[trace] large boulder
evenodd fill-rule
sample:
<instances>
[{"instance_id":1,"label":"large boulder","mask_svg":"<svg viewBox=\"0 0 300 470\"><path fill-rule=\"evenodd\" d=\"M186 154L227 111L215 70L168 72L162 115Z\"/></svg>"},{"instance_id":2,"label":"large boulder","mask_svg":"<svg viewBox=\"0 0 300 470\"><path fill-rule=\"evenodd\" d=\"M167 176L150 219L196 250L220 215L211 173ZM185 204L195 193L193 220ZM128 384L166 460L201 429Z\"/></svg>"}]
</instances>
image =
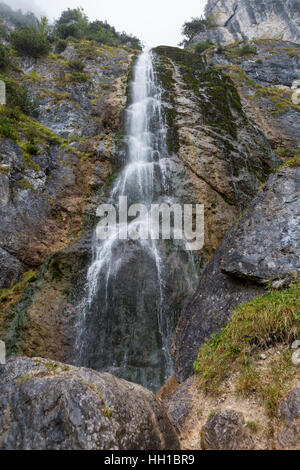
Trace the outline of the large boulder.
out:
<instances>
[{"instance_id":1,"label":"large boulder","mask_svg":"<svg viewBox=\"0 0 300 470\"><path fill-rule=\"evenodd\" d=\"M224 412L217 412L210 417L208 419L201 432L201 446L203 450L249 450L253 449L254 445L252 438L249 435L245 428L245 421L243 415L233 410L227 410Z\"/></svg>"},{"instance_id":2,"label":"large boulder","mask_svg":"<svg viewBox=\"0 0 300 470\"><path fill-rule=\"evenodd\" d=\"M280 171L272 176L266 186L253 201L243 215L225 237L211 262L205 270L196 293L183 312L178 325L173 346L173 351L176 362L176 377L179 382L183 381L193 373L193 363L197 356L199 348L210 335L223 327L230 318L235 308L239 305L246 302L259 295L264 295L264 284L271 284L275 287L280 287L296 279L300 272L299 219L299 206L300 168L288 168Z\"/></svg>"},{"instance_id":3,"label":"large boulder","mask_svg":"<svg viewBox=\"0 0 300 470\"><path fill-rule=\"evenodd\" d=\"M43 359L19 357L8 361L5 366L0 366L0 449L77 450L143 450L180 449L179 441L166 412L152 393L142 387L104 373L100 373L84 368L78 368Z\"/></svg>"}]
</instances>

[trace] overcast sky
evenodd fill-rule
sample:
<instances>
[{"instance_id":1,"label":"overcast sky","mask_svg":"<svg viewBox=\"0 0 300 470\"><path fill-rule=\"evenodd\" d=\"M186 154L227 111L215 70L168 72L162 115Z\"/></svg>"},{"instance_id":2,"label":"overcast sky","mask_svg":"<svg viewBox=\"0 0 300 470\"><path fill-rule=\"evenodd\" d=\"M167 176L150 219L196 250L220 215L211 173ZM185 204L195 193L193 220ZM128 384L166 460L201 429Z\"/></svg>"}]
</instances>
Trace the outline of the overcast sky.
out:
<instances>
[{"instance_id":1,"label":"overcast sky","mask_svg":"<svg viewBox=\"0 0 300 470\"><path fill-rule=\"evenodd\" d=\"M206 0L37 0L0 0L8 4L12 7L20 7L25 11L29 9L37 13L42 13L47 15L51 20L58 17L64 9L82 6L88 16L92 20L96 19L105 20L119 31L125 31L138 37L149 46L164 45L169 45L176 46L182 39L180 32L183 22L193 17L199 17L203 13Z\"/></svg>"}]
</instances>

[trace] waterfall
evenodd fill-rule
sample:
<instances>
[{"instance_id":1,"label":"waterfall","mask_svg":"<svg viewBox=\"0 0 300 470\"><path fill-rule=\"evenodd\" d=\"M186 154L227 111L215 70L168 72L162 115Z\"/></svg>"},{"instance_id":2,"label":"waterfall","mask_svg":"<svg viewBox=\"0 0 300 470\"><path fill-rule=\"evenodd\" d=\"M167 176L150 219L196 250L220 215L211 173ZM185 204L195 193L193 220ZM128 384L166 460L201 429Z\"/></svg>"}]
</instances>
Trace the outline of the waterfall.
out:
<instances>
[{"instance_id":1,"label":"waterfall","mask_svg":"<svg viewBox=\"0 0 300 470\"><path fill-rule=\"evenodd\" d=\"M118 235L124 228L121 222L106 240L99 241L95 232L92 245L93 257L87 275L86 297L81 305L82 315L79 323L76 347L76 360L78 364L109 372L157 390L174 371L170 351L170 342L174 324L167 298L170 294L167 284L168 272L165 259L166 247L162 248L160 240L122 240ZM167 129L163 111L162 90L154 70L152 52L146 50L138 58L134 71L134 78L131 84L131 102L126 111L126 164L111 188L109 202L116 205L120 196L127 197L128 205L138 203L150 207L152 203L171 202L172 192L169 171L171 162L166 143ZM128 227L136 222L128 220Z\"/></svg>"}]
</instances>

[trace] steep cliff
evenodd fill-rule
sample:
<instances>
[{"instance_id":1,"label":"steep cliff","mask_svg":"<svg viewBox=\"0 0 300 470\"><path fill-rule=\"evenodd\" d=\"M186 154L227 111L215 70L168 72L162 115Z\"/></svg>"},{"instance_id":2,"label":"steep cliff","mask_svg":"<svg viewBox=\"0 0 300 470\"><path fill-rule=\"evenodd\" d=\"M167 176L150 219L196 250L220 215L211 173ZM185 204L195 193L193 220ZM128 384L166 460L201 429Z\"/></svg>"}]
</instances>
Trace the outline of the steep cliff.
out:
<instances>
[{"instance_id":1,"label":"steep cliff","mask_svg":"<svg viewBox=\"0 0 300 470\"><path fill-rule=\"evenodd\" d=\"M246 40L268 38L279 39L296 43L300 43L300 4L299 0L289 0L285 1L277 0L213 0L209 0L206 6L205 13L206 17L211 19L215 26L208 29L206 33L201 33L193 38L194 43L207 39L214 43L224 45L240 40Z\"/></svg>"},{"instance_id":2,"label":"steep cliff","mask_svg":"<svg viewBox=\"0 0 300 470\"><path fill-rule=\"evenodd\" d=\"M7 94L7 106L1 108L0 138L1 221L0 236L1 337L7 342L8 352L22 350L29 355L36 354L63 360L69 360L74 340L74 326L78 313L76 309L91 252L89 245L95 210L100 200L105 197L108 187L116 169L115 157L120 141L122 116L127 100L127 82L136 51L102 45L91 45L87 40L74 42L70 41L64 51L41 58L22 57L14 56L12 67L3 71L1 78L6 82ZM72 67L73 63L84 63L84 72L77 74ZM31 111L24 108L23 100L35 108Z\"/></svg>"}]
</instances>

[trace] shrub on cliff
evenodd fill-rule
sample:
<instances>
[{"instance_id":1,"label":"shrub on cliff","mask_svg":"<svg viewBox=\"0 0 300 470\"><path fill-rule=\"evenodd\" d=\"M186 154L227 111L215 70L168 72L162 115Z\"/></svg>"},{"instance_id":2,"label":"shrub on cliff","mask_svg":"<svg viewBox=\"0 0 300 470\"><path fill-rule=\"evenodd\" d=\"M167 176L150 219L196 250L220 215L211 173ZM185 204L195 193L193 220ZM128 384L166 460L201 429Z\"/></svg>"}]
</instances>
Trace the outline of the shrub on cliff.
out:
<instances>
[{"instance_id":1,"label":"shrub on cliff","mask_svg":"<svg viewBox=\"0 0 300 470\"><path fill-rule=\"evenodd\" d=\"M38 24L37 28L29 26L24 26L14 31L10 35L10 41L12 46L19 54L31 56L35 58L38 58L48 54L50 52L51 46L48 36L49 36L49 31L47 18L43 17L40 21L37 20Z\"/></svg>"},{"instance_id":2,"label":"shrub on cliff","mask_svg":"<svg viewBox=\"0 0 300 470\"><path fill-rule=\"evenodd\" d=\"M67 40L62 39L58 39L56 43L55 50L55 52L59 54L63 52L67 48L68 42Z\"/></svg>"},{"instance_id":3,"label":"shrub on cliff","mask_svg":"<svg viewBox=\"0 0 300 470\"><path fill-rule=\"evenodd\" d=\"M199 54L203 53L204 51L208 49L213 45L210 41L206 40L207 41L200 42L195 45L195 52Z\"/></svg>"},{"instance_id":4,"label":"shrub on cliff","mask_svg":"<svg viewBox=\"0 0 300 470\"><path fill-rule=\"evenodd\" d=\"M5 69L10 63L9 49L4 45L0 44L0 69Z\"/></svg>"},{"instance_id":5,"label":"shrub on cliff","mask_svg":"<svg viewBox=\"0 0 300 470\"><path fill-rule=\"evenodd\" d=\"M185 45L186 45L190 43L193 38L199 33L203 33L209 29L215 27L215 23L213 19L211 18L195 17L188 21L187 21L183 24L181 32L184 37L184 41L180 44Z\"/></svg>"},{"instance_id":6,"label":"shrub on cliff","mask_svg":"<svg viewBox=\"0 0 300 470\"><path fill-rule=\"evenodd\" d=\"M72 69L74 71L79 72L83 72L85 65L81 60L76 59L68 62L68 67Z\"/></svg>"},{"instance_id":7,"label":"shrub on cliff","mask_svg":"<svg viewBox=\"0 0 300 470\"><path fill-rule=\"evenodd\" d=\"M26 85L20 85L14 80L5 76L0 75L0 80L5 81L6 87L7 109L12 108L17 108L25 114L28 115L35 115L37 108L38 104L36 99L31 95Z\"/></svg>"},{"instance_id":8,"label":"shrub on cliff","mask_svg":"<svg viewBox=\"0 0 300 470\"><path fill-rule=\"evenodd\" d=\"M58 37L62 39L66 39L69 37L73 37L79 39L83 38L88 27L88 20L86 16L81 8L76 8L74 9L68 9L62 12L60 18L56 21L55 32Z\"/></svg>"}]
</instances>

